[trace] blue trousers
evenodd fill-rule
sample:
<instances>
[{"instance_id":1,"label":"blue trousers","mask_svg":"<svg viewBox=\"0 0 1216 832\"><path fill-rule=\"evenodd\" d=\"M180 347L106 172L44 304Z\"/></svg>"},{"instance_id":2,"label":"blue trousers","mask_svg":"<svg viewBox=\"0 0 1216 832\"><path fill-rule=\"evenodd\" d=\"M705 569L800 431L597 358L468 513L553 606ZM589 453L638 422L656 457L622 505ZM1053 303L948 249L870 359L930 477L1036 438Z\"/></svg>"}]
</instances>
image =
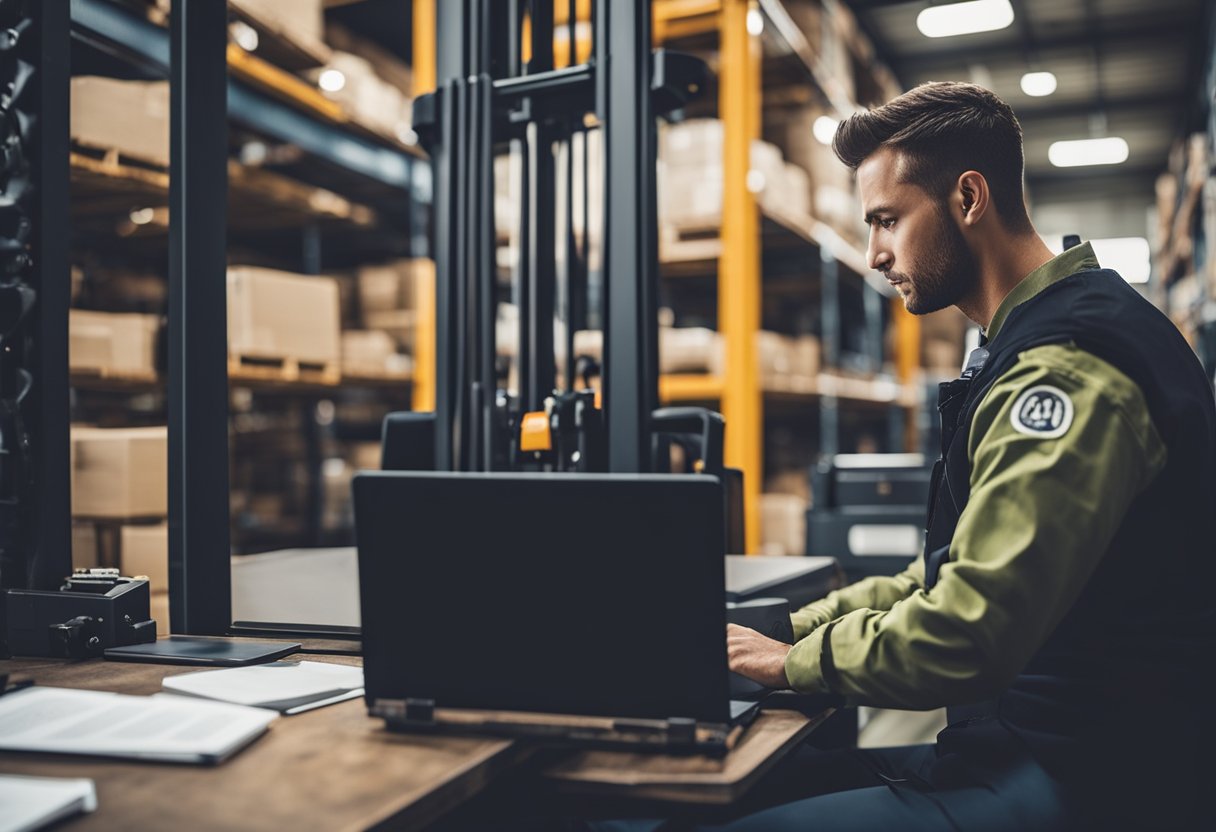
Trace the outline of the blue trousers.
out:
<instances>
[{"instance_id":1,"label":"blue trousers","mask_svg":"<svg viewBox=\"0 0 1216 832\"><path fill-rule=\"evenodd\" d=\"M733 832L804 830L819 832L858 832L874 830L900 830L904 832L957 832L961 830L1035 830L1039 832L1084 828L1083 820L1070 808L1067 792L1030 758L1019 759L990 770L969 763L950 772L952 761L940 757L935 746L923 745L883 749L823 751L807 748L798 751L758 784L740 807L743 816L726 824L693 826L678 823L666 825L663 829L691 829Z\"/></svg>"}]
</instances>

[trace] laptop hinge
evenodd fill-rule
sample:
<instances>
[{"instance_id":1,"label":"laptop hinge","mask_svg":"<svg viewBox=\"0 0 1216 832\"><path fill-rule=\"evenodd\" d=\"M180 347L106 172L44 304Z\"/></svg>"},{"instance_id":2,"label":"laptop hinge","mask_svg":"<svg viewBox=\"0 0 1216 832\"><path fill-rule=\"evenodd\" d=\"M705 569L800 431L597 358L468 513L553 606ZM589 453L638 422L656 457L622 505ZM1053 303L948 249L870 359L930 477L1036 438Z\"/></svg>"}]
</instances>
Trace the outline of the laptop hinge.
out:
<instances>
[{"instance_id":1,"label":"laptop hinge","mask_svg":"<svg viewBox=\"0 0 1216 832\"><path fill-rule=\"evenodd\" d=\"M376 698L372 703L369 712L373 716L382 718L391 723L408 723L417 725L434 723L435 702L431 699L396 699Z\"/></svg>"},{"instance_id":2,"label":"laptop hinge","mask_svg":"<svg viewBox=\"0 0 1216 832\"><path fill-rule=\"evenodd\" d=\"M403 717L405 721L413 724L424 723L434 724L435 720L435 703L433 699L409 698L405 700Z\"/></svg>"},{"instance_id":3,"label":"laptop hinge","mask_svg":"<svg viewBox=\"0 0 1216 832\"><path fill-rule=\"evenodd\" d=\"M667 745L679 747L694 745L696 740L697 721L689 718L670 718L666 720L667 728Z\"/></svg>"}]
</instances>

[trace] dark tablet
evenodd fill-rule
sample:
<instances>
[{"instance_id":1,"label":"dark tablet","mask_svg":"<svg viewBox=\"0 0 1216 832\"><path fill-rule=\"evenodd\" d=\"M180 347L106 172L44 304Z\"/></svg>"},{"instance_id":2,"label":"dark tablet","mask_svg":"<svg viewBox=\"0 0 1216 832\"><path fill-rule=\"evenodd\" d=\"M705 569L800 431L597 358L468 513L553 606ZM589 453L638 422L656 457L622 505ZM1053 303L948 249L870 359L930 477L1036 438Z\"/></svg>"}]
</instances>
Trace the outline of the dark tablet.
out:
<instances>
[{"instance_id":1,"label":"dark tablet","mask_svg":"<svg viewBox=\"0 0 1216 832\"><path fill-rule=\"evenodd\" d=\"M240 666L275 660L295 652L303 646L297 642L280 642L237 640L227 638L172 635L154 642L109 648L103 652L107 660L176 664L230 666Z\"/></svg>"}]
</instances>

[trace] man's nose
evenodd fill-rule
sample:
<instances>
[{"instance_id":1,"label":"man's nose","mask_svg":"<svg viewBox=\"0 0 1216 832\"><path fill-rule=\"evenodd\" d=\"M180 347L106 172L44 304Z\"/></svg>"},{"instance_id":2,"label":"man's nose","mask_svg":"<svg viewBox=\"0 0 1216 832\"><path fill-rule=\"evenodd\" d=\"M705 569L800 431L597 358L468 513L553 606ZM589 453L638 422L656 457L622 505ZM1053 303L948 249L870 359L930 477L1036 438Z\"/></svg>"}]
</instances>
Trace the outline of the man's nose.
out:
<instances>
[{"instance_id":1,"label":"man's nose","mask_svg":"<svg viewBox=\"0 0 1216 832\"><path fill-rule=\"evenodd\" d=\"M889 270L893 262L893 258L889 251L881 250L874 245L873 235L871 235L871 239L867 249L867 258L870 268L883 272Z\"/></svg>"}]
</instances>

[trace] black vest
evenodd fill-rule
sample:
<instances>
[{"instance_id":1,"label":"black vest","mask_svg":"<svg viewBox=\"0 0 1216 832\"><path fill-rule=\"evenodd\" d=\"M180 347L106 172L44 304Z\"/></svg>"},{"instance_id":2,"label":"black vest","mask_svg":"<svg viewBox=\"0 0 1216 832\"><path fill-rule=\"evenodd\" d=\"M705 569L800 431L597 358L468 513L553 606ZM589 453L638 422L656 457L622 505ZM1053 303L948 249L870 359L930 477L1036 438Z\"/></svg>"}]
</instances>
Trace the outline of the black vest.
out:
<instances>
[{"instance_id":1,"label":"black vest","mask_svg":"<svg viewBox=\"0 0 1216 832\"><path fill-rule=\"evenodd\" d=\"M1014 735L1054 774L1077 772L1111 750L1108 743L1117 736L1124 753L1131 734L1162 709L1197 707L1210 692L1198 685L1214 655L1213 621L1216 595L1216 410L1211 383L1176 327L1112 270L1088 270L1066 277L1014 309L993 342L973 353L962 378L941 385L942 456L937 465L930 497L925 556L927 590L935 585L969 495L968 437L975 412L987 391L1030 347L1069 342L1115 366L1138 385L1169 454L1166 466L1130 506L1114 540L1070 611L1010 686L990 702L950 708L951 728L977 718L1001 725L1004 734ZM1146 743L1161 734L1144 731Z\"/></svg>"}]
</instances>

